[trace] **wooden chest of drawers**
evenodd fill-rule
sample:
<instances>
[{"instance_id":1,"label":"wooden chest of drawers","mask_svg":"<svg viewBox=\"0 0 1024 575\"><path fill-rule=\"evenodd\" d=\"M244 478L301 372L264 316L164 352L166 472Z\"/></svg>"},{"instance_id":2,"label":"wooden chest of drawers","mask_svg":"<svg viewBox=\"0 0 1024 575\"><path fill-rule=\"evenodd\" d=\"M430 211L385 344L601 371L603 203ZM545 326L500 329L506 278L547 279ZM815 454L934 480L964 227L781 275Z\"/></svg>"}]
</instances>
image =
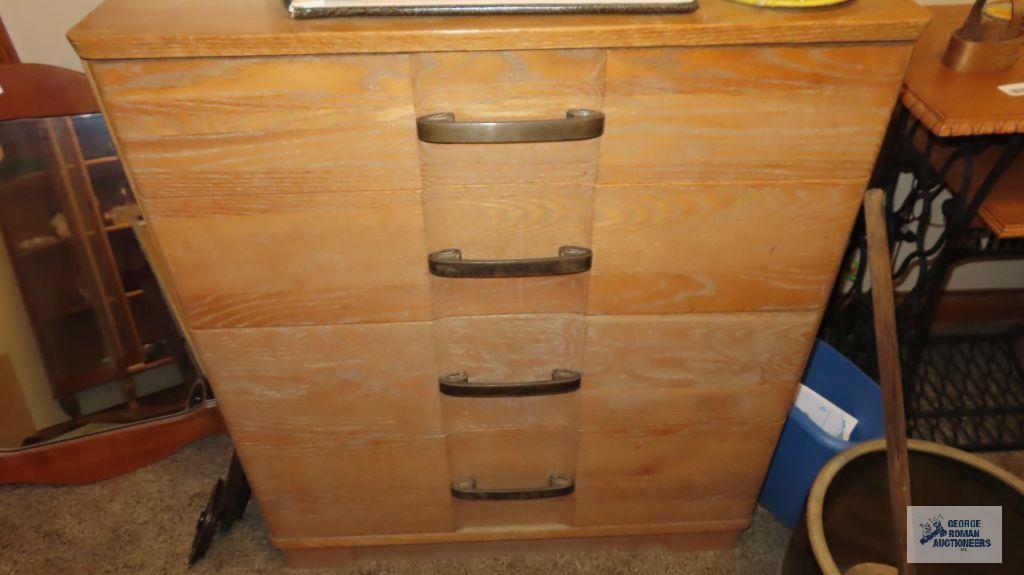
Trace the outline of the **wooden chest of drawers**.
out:
<instances>
[{"instance_id":1,"label":"wooden chest of drawers","mask_svg":"<svg viewBox=\"0 0 1024 575\"><path fill-rule=\"evenodd\" d=\"M429 544L473 544L485 550L636 539L703 547L729 545L749 523L762 479L804 365L914 40L927 16L909 1L861 0L826 12L774 12L710 0L694 15L289 20L276 0L137 2L109 0L70 34L88 67L160 249L276 546L296 565L375 556L392 549L430 552ZM504 143L436 143L438 130L448 134L515 139ZM549 119L547 136L517 136L526 124L473 125ZM455 117L440 128L418 117L447 112ZM596 113L585 118L566 117L578 108Z\"/></svg>"}]
</instances>

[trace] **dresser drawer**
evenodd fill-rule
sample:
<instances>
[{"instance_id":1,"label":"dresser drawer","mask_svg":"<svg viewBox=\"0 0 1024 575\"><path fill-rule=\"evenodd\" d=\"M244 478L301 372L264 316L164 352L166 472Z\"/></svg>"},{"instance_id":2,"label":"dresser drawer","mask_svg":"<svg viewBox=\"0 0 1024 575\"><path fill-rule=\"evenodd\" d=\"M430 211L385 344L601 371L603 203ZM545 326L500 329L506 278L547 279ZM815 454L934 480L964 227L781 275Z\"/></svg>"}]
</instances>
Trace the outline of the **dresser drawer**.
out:
<instances>
[{"instance_id":1,"label":"dresser drawer","mask_svg":"<svg viewBox=\"0 0 1024 575\"><path fill-rule=\"evenodd\" d=\"M752 513L783 422L784 421L722 424L714 422L656 427L639 425L581 431L579 469L577 484L575 526L672 524L748 520Z\"/></svg>"},{"instance_id":2,"label":"dresser drawer","mask_svg":"<svg viewBox=\"0 0 1024 575\"><path fill-rule=\"evenodd\" d=\"M549 379L553 370L562 369L581 371L583 361L586 317L576 314L524 314L519 315L469 316L452 317L435 320L433 333L437 356L438 376L456 372L466 372L472 381L497 382L534 381Z\"/></svg>"},{"instance_id":3,"label":"dresser drawer","mask_svg":"<svg viewBox=\"0 0 1024 575\"><path fill-rule=\"evenodd\" d=\"M471 480L476 488L487 490L512 490L522 493L544 489L553 475L575 483L579 428L581 368L585 333L585 317L573 314L510 315L453 317L435 320L435 340L441 377L456 373L464 374L463 379L447 380L459 383L442 388L442 409L450 475L453 483ZM572 524L573 500L569 493L555 497L532 500L452 500L457 528L544 524Z\"/></svg>"},{"instance_id":4,"label":"dresser drawer","mask_svg":"<svg viewBox=\"0 0 1024 575\"><path fill-rule=\"evenodd\" d=\"M612 316L588 318L583 384L581 389L582 407L581 427L586 430L635 425L660 427L717 424L724 428L736 424L780 421L786 417L816 333L819 315L813 312L800 312L687 314L671 316Z\"/></svg>"},{"instance_id":5,"label":"dresser drawer","mask_svg":"<svg viewBox=\"0 0 1024 575\"><path fill-rule=\"evenodd\" d=\"M534 51L459 52L415 54L411 56L411 74L417 116L451 112L457 121L508 121L564 118L569 109L601 110L606 50L543 50ZM438 190L476 192L477 198L486 200L490 188L514 185L556 189L558 183L573 186L586 182L592 184L595 176L600 138L573 141L478 144L442 144L419 142L424 190Z\"/></svg>"},{"instance_id":6,"label":"dresser drawer","mask_svg":"<svg viewBox=\"0 0 1024 575\"><path fill-rule=\"evenodd\" d=\"M492 492L480 494L481 500L453 496L453 512L457 529L480 527L544 525L572 525L574 521L575 489L579 448L579 431L575 421L559 424L558 419L578 420L577 399L567 396L561 401L550 397L516 400L501 407L504 413L496 415L494 407L483 408L493 418L484 426L476 428L460 428L446 420L448 463L453 487L459 492L462 485L471 485L472 489ZM475 406L468 417L473 424L485 422ZM510 492L505 500L490 499L504 496L493 491ZM529 413L536 409L545 414ZM445 406L446 419L450 408Z\"/></svg>"},{"instance_id":7,"label":"dresser drawer","mask_svg":"<svg viewBox=\"0 0 1024 575\"><path fill-rule=\"evenodd\" d=\"M516 260L554 257L562 246L590 247L593 209L593 192L601 137L569 141L516 143L419 143L423 180L424 221L428 251L459 249L465 259ZM568 109L600 110L606 52L602 50L566 50L415 54L411 56L413 89L417 116L451 112L457 122L508 122L565 118ZM467 280L431 277L434 317L521 313L586 312L586 273L566 276Z\"/></svg>"},{"instance_id":8,"label":"dresser drawer","mask_svg":"<svg viewBox=\"0 0 1024 575\"><path fill-rule=\"evenodd\" d=\"M419 190L420 180L408 57L403 55L350 55L338 56L158 60L95 62L89 66L138 195L146 198L179 196L278 194L380 190Z\"/></svg>"},{"instance_id":9,"label":"dresser drawer","mask_svg":"<svg viewBox=\"0 0 1024 575\"><path fill-rule=\"evenodd\" d=\"M188 11L198 0L108 0L71 34L86 63L178 295L275 545L296 565L361 560L389 555L550 548L557 544L617 545L641 539L701 545L730 543L748 524L898 91L913 40L928 19L910 0L859 0L825 12L756 10L723 0L705 0L697 13L676 18L613 16L289 20L278 2L228 1L214 10ZM477 386L558 385L560 395L481 395ZM493 500L527 490L549 498Z\"/></svg>"},{"instance_id":10,"label":"dresser drawer","mask_svg":"<svg viewBox=\"0 0 1024 575\"><path fill-rule=\"evenodd\" d=\"M420 193L411 191L253 195L244 197L211 195L189 198L160 198L143 200L148 219L158 239L190 325L195 328L394 322L431 319L431 304L423 230Z\"/></svg>"},{"instance_id":11,"label":"dresser drawer","mask_svg":"<svg viewBox=\"0 0 1024 575\"><path fill-rule=\"evenodd\" d=\"M819 308L826 299L867 172L905 60L905 50L879 46L469 52L379 56L298 57L227 60L96 64L114 123L128 124L118 134L194 328L408 321L461 316L545 313L643 314ZM578 141L498 144L442 144L417 141L416 117L445 111L464 121L557 118L570 108L589 108L608 114L603 136ZM543 277L457 279L423 273L427 254L456 248L466 260L529 260L554 257L564 245L593 249L593 272ZM258 98L255 83L277 72L305 77ZM157 90L134 76L189 79L175 90ZM220 148L226 133L250 142L244 151ZM292 139L317 148L299 158L284 149ZM243 187L249 193L234 206L230 199Z\"/></svg>"},{"instance_id":12,"label":"dresser drawer","mask_svg":"<svg viewBox=\"0 0 1024 575\"><path fill-rule=\"evenodd\" d=\"M864 188L861 179L816 182L792 181L781 182L669 184L598 186L594 230L594 264L589 285L589 314L658 314L785 309L821 309L831 291Z\"/></svg>"},{"instance_id":13,"label":"dresser drawer","mask_svg":"<svg viewBox=\"0 0 1024 575\"><path fill-rule=\"evenodd\" d=\"M696 314L657 317L645 316L590 317L588 322L584 378L581 390L581 424L576 513L576 525L669 523L741 519L751 514L781 426L788 413L817 327L818 312L782 312L778 313Z\"/></svg>"},{"instance_id":14,"label":"dresser drawer","mask_svg":"<svg viewBox=\"0 0 1024 575\"><path fill-rule=\"evenodd\" d=\"M209 330L194 330L195 339L231 434L273 536L278 539L389 533L447 532L454 529L440 397L437 390L436 366L429 322L396 324Z\"/></svg>"},{"instance_id":15,"label":"dresser drawer","mask_svg":"<svg viewBox=\"0 0 1024 575\"><path fill-rule=\"evenodd\" d=\"M609 50L603 108L608 118L602 142L598 183L607 185L791 179L868 178L912 47L876 46L781 46L631 49Z\"/></svg>"}]
</instances>

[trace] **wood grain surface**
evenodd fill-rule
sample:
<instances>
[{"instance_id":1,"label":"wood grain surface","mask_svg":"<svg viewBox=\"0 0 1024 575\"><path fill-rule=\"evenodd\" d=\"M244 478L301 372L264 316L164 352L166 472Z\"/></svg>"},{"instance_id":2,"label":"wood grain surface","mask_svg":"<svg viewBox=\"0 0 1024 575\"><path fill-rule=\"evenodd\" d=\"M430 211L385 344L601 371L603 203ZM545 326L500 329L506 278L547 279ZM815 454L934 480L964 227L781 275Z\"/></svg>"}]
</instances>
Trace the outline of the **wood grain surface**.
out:
<instances>
[{"instance_id":1,"label":"wood grain surface","mask_svg":"<svg viewBox=\"0 0 1024 575\"><path fill-rule=\"evenodd\" d=\"M554 256L565 245L589 246L593 216L593 191L600 139L568 142L472 145L419 143L423 188L424 222L428 251L459 247L466 259L524 259ZM583 108L600 110L604 78L605 50L572 50L568 51L489 52L420 54L411 56L413 90L417 115L451 111L459 121L506 121L563 118L568 109ZM586 313L587 274L558 277L468 280L431 277L431 288L434 316L559 312Z\"/></svg>"},{"instance_id":2,"label":"wood grain surface","mask_svg":"<svg viewBox=\"0 0 1024 575\"><path fill-rule=\"evenodd\" d=\"M962 24L968 13L969 6L929 6L934 17L915 47L914 54L907 69L904 91L902 97L903 104L933 133L941 137L1015 133L1024 130L1024 107L1019 98L1010 96L998 90L998 86L1020 82L1024 72L1024 59L1009 69L995 72L960 73L943 65L942 60L951 33Z\"/></svg>"},{"instance_id":3,"label":"wood grain surface","mask_svg":"<svg viewBox=\"0 0 1024 575\"><path fill-rule=\"evenodd\" d=\"M709 48L700 50L679 48L614 50L609 52L604 102L606 130L601 146L599 185L743 180L868 178L911 50L908 46L886 46L762 47Z\"/></svg>"},{"instance_id":4,"label":"wood grain surface","mask_svg":"<svg viewBox=\"0 0 1024 575\"><path fill-rule=\"evenodd\" d=\"M89 63L190 323L276 545L301 564L384 555L399 544L413 554L444 552L430 544L508 545L512 542L697 534L701 544L728 544L749 522L758 491L802 369L915 37L927 14L908 1L860 0L831 10L774 11L709 0L693 15L288 20L277 0L138 4L108 0L71 35ZM555 119L571 108L592 108L608 115L603 138L538 144L442 145L417 142L416 116L451 111L459 121ZM593 271L564 277L463 280L429 276L425 258L430 251L458 247L468 259L548 257L565 244L594 248ZM478 399L444 397L438 391L438 376L464 370L474 382L546 380L557 367L583 373L581 390L560 396ZM575 476L577 492L554 500L505 503L457 501L449 493L452 480L474 476L482 489L542 486L552 472Z\"/></svg>"},{"instance_id":5,"label":"wood grain surface","mask_svg":"<svg viewBox=\"0 0 1024 575\"><path fill-rule=\"evenodd\" d=\"M90 68L138 194L143 198L387 190L417 190L420 186L408 57L368 55L279 58L140 60L92 63Z\"/></svg>"},{"instance_id":6,"label":"wood grain surface","mask_svg":"<svg viewBox=\"0 0 1024 575\"><path fill-rule=\"evenodd\" d=\"M587 48L595 47L845 42L882 41L913 41L927 22L929 13L910 0L858 0L833 9L800 11L757 9L723 0L702 0L699 11L690 15L644 16L581 16L340 18L296 21L289 18L280 0L222 0L214 4L204 0L177 0L173 2L139 2L132 0L107 0L68 34L79 55L87 59L151 58L297 54Z\"/></svg>"},{"instance_id":7,"label":"wood grain surface","mask_svg":"<svg viewBox=\"0 0 1024 575\"><path fill-rule=\"evenodd\" d=\"M816 312L741 314L692 314L654 318L643 316L589 319L583 360L583 320L574 316L464 317L422 323L211 330L194 332L217 393L225 402L230 429L276 536L305 538L341 534L426 532L476 526L545 524L588 525L622 523L643 516L641 523L742 518L752 507L779 424L784 418L818 321ZM542 379L558 366L584 371L582 391L550 397L481 399L442 397L437 390L437 375L463 369L479 382ZM447 492L449 480L475 476L483 487L531 486L555 472L576 476L580 486L572 499L507 506L453 502ZM712 477L719 488L706 502L686 501L678 491ZM652 496L625 497L623 486L641 480ZM727 448L711 449L726 426L729 439ZM682 464L671 453L687 452Z\"/></svg>"},{"instance_id":8,"label":"wood grain surface","mask_svg":"<svg viewBox=\"0 0 1024 575\"><path fill-rule=\"evenodd\" d=\"M199 328L424 320L430 317L431 303L423 234L420 194L415 191L391 192L270 194L242 196L204 196L142 200L151 226L159 240L191 326Z\"/></svg>"},{"instance_id":9,"label":"wood grain surface","mask_svg":"<svg viewBox=\"0 0 1024 575\"><path fill-rule=\"evenodd\" d=\"M866 191L863 205L867 240L869 273L872 287L871 294L877 364L884 418L887 472L887 486L891 529L895 536L890 548L895 548L901 575L915 575L917 566L908 563L908 537L907 533L908 507L913 504L910 481L907 430L902 379L901 355L898 338L892 272L892 260L889 247L885 201L885 192L879 188Z\"/></svg>"},{"instance_id":10,"label":"wood grain surface","mask_svg":"<svg viewBox=\"0 0 1024 575\"><path fill-rule=\"evenodd\" d=\"M926 155L931 166L937 170L950 163L945 175L945 186L965 194L965 202L974 197L986 174L990 173L1006 147L1004 141L983 148L968 157L958 152L964 143L962 138L932 138L927 131L919 130L913 135L912 144L922 154ZM1024 196L1021 192L1024 181L1024 162L1013 161L1005 170L978 209L976 225L985 225L1001 239L1024 237ZM970 167L970 173L964 170Z\"/></svg>"},{"instance_id":11,"label":"wood grain surface","mask_svg":"<svg viewBox=\"0 0 1024 575\"><path fill-rule=\"evenodd\" d=\"M578 453L580 393L575 392L561 395L515 398L466 398L444 397L442 403L450 475L453 481L469 477L475 478L480 488L531 489L545 485L553 472L575 478ZM444 318L433 322L440 372L466 371L471 381L492 383L548 380L553 369L581 370L586 326L584 317L576 314L533 314ZM453 502L457 526L461 528L488 525L572 524L574 507L571 497L553 500L522 502Z\"/></svg>"},{"instance_id":12,"label":"wood grain surface","mask_svg":"<svg viewBox=\"0 0 1024 575\"><path fill-rule=\"evenodd\" d=\"M286 565L291 568L313 568L370 565L379 560L398 560L413 561L425 559L507 556L512 555L545 555L559 553L601 552L610 549L660 549L679 554L696 550L731 549L736 543L741 531L691 532L652 535L596 536L581 530L574 531L576 537L551 537L550 534L561 534L556 530L536 530L529 535L548 536L546 540L535 537L525 539L477 541L473 542L424 543L398 542L393 539L388 544L365 547L340 546L336 547L290 547L282 549ZM297 542L291 541L273 541L278 547L286 547ZM485 535L487 531L479 530L474 535ZM323 542L336 544L336 540Z\"/></svg>"},{"instance_id":13,"label":"wood grain surface","mask_svg":"<svg viewBox=\"0 0 1024 575\"><path fill-rule=\"evenodd\" d=\"M594 526L568 528L560 525L546 526L529 526L515 529L473 528L450 533L396 534L291 539L271 538L273 545L286 553L299 550L298 556L305 556L305 551L315 555L319 553L335 558L346 555L335 550L348 551L357 558L388 556L416 556L422 554L443 554L451 550L476 553L478 547L487 550L503 549L538 550L594 548L604 542L613 542L619 538L638 538L637 545L646 546L651 544L681 550L692 550L706 548L720 548L734 544L738 532L749 527L750 521L729 520L650 525L639 524ZM590 543L580 538L590 538ZM625 542L628 548L633 542Z\"/></svg>"},{"instance_id":14,"label":"wood grain surface","mask_svg":"<svg viewBox=\"0 0 1024 575\"><path fill-rule=\"evenodd\" d=\"M571 108L600 109L607 51L591 49L581 50L543 50L537 51L509 49L491 52L421 53L410 55L415 104L418 115L452 111L460 121L515 120L564 117L565 111ZM476 145L486 151L493 147Z\"/></svg>"},{"instance_id":15,"label":"wood grain surface","mask_svg":"<svg viewBox=\"0 0 1024 575\"><path fill-rule=\"evenodd\" d=\"M19 64L15 54L14 63L0 64L0 85L4 89L0 93L0 121L16 119L69 116L99 112L99 106L95 98L87 77L79 72L60 67L41 64ZM45 98L38 97L41 94L48 94ZM7 38L6 31L0 38Z\"/></svg>"},{"instance_id":16,"label":"wood grain surface","mask_svg":"<svg viewBox=\"0 0 1024 575\"><path fill-rule=\"evenodd\" d=\"M786 417L817 327L818 312L693 315L654 316L589 317L583 382L576 525L668 523L692 520L723 520L750 517L782 422Z\"/></svg>"},{"instance_id":17,"label":"wood grain surface","mask_svg":"<svg viewBox=\"0 0 1024 575\"><path fill-rule=\"evenodd\" d=\"M540 425L503 427L496 421L490 428L450 432L447 437L450 475L453 480L474 477L480 489L532 489L546 486L550 475L555 473L575 478L577 474L577 459L579 451L578 428L555 425ZM457 528L497 526L561 525L574 525L575 495L544 500L503 502L453 500L453 507Z\"/></svg>"},{"instance_id":18,"label":"wood grain surface","mask_svg":"<svg viewBox=\"0 0 1024 575\"><path fill-rule=\"evenodd\" d=\"M404 533L452 530L448 474L430 323L211 330L194 331L215 392L225 405L225 419L274 537L313 537L343 534Z\"/></svg>"},{"instance_id":19,"label":"wood grain surface","mask_svg":"<svg viewBox=\"0 0 1024 575\"><path fill-rule=\"evenodd\" d=\"M576 514L576 525L670 525L675 522L706 521L749 521L782 424L778 422L740 423L726 426L713 422L661 427L637 426L581 432Z\"/></svg>"},{"instance_id":20,"label":"wood grain surface","mask_svg":"<svg viewBox=\"0 0 1024 575\"><path fill-rule=\"evenodd\" d=\"M576 314L525 314L521 315L460 316L434 320L434 337L439 375L463 370L473 378L483 381L524 381L549 379L553 369L569 369L578 371L582 369L586 328L586 317Z\"/></svg>"},{"instance_id":21,"label":"wood grain surface","mask_svg":"<svg viewBox=\"0 0 1024 575\"><path fill-rule=\"evenodd\" d=\"M593 249L595 254L589 289L588 311L592 314L666 314L697 311L732 311L821 308L829 296L863 190L862 180L833 181L727 182L633 186L599 186L596 196Z\"/></svg>"},{"instance_id":22,"label":"wood grain surface","mask_svg":"<svg viewBox=\"0 0 1024 575\"><path fill-rule=\"evenodd\" d=\"M631 425L684 426L696 422L719 422L722 427L737 424L783 420L788 412L817 328L818 315L816 311L800 312L685 314L669 316L613 316L588 318L582 397L582 428L586 430L626 427Z\"/></svg>"}]
</instances>

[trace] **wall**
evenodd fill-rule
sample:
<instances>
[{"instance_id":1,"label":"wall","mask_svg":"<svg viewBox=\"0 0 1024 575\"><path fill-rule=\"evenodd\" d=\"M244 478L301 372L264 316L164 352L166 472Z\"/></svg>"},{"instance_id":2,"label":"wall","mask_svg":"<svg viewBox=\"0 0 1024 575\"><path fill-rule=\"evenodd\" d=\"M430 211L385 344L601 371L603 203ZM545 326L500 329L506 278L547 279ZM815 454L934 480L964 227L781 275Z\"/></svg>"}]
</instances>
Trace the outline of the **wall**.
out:
<instances>
[{"instance_id":1,"label":"wall","mask_svg":"<svg viewBox=\"0 0 1024 575\"><path fill-rule=\"evenodd\" d=\"M6 27L17 52L22 62L50 64L83 71L79 60L65 37L67 31L103 1L101 0L0 0L0 15Z\"/></svg>"},{"instance_id":2,"label":"wall","mask_svg":"<svg viewBox=\"0 0 1024 575\"><path fill-rule=\"evenodd\" d=\"M9 354L12 362L16 378L20 385L33 422L38 430L68 419L54 399L45 368L35 340L26 308L21 296L2 236L0 234L0 354Z\"/></svg>"}]
</instances>

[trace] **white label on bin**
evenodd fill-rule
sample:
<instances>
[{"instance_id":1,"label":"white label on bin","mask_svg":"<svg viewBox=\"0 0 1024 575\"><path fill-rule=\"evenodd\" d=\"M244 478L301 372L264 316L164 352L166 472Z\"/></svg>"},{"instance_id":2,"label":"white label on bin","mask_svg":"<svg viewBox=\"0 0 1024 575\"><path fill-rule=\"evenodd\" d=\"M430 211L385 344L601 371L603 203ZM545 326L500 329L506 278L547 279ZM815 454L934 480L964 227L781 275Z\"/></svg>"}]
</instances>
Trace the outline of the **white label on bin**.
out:
<instances>
[{"instance_id":1,"label":"white label on bin","mask_svg":"<svg viewBox=\"0 0 1024 575\"><path fill-rule=\"evenodd\" d=\"M830 435L848 441L858 422L856 418L815 391L801 383L795 403L795 407L810 418L813 422Z\"/></svg>"},{"instance_id":2,"label":"white label on bin","mask_svg":"<svg viewBox=\"0 0 1024 575\"><path fill-rule=\"evenodd\" d=\"M1009 84L998 86L999 90L1008 95L1014 97L1024 96L1024 82L1020 83Z\"/></svg>"},{"instance_id":3,"label":"white label on bin","mask_svg":"<svg viewBox=\"0 0 1024 575\"><path fill-rule=\"evenodd\" d=\"M1002 563L1002 506L907 506L907 555L909 563Z\"/></svg>"}]
</instances>

